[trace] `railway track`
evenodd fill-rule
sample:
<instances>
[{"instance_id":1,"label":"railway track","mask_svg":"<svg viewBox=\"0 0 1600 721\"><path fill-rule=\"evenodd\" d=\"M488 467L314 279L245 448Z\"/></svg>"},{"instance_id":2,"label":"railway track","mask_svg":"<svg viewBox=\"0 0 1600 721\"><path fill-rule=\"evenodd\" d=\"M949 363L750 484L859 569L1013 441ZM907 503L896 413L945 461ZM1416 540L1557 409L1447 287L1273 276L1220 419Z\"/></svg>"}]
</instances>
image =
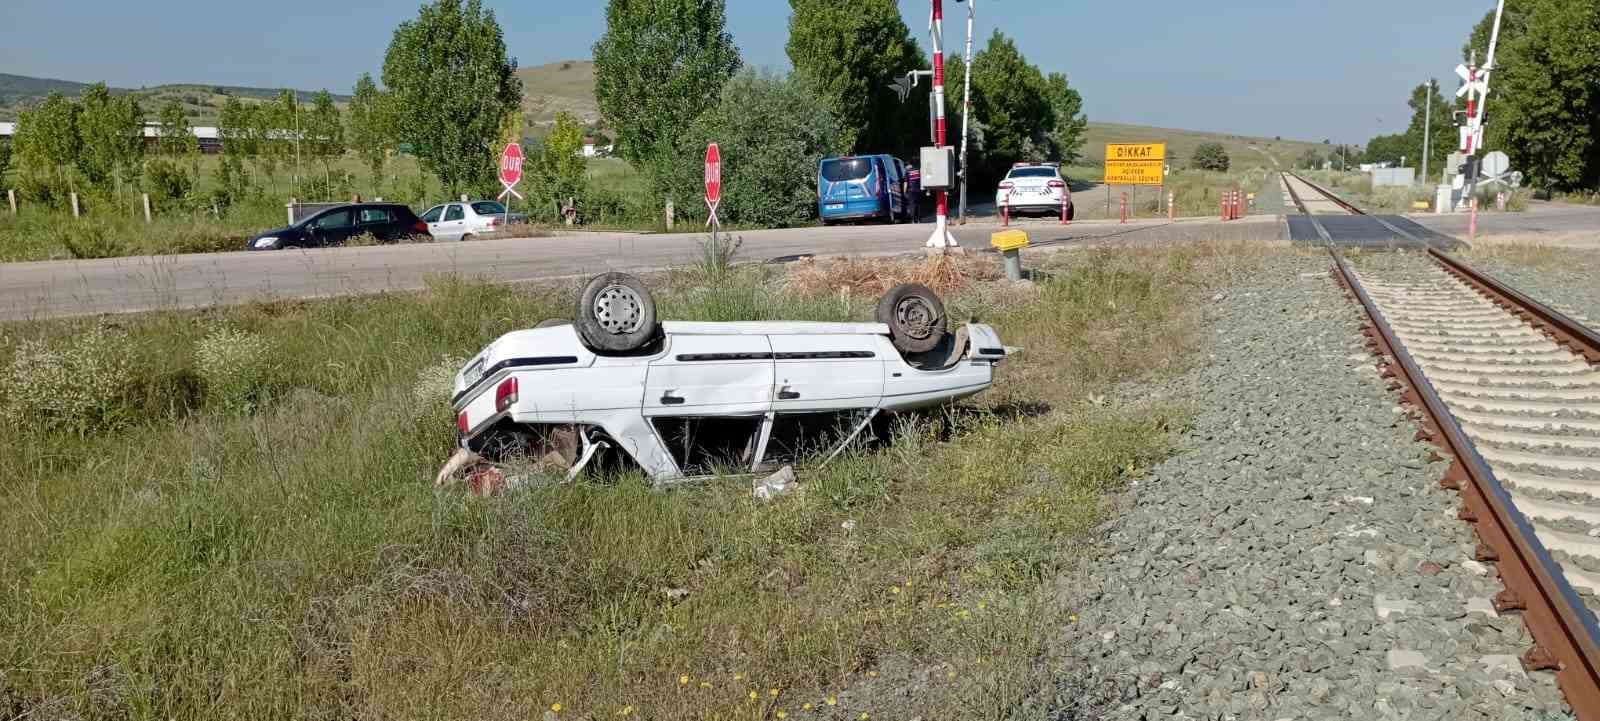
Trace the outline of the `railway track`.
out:
<instances>
[{"instance_id":1,"label":"railway track","mask_svg":"<svg viewBox=\"0 0 1600 721\"><path fill-rule=\"evenodd\" d=\"M1425 249L1435 247L1451 250L1461 245L1457 240L1433 232L1402 216L1369 213L1340 197L1331 191L1291 171L1282 171L1281 180L1288 204L1299 212L1287 217L1290 239L1329 246Z\"/></svg>"},{"instance_id":2,"label":"railway track","mask_svg":"<svg viewBox=\"0 0 1600 721\"><path fill-rule=\"evenodd\" d=\"M1493 561L1506 589L1493 599L1497 612L1519 611L1536 644L1522 658L1524 668L1552 670L1574 713L1581 719L1600 719L1600 631L1594 616L1600 605L1600 368L1600 334L1436 249L1427 249L1425 257L1386 254L1362 258L1359 269L1332 248L1336 276L1367 314L1369 342L1381 356L1380 368L1417 415L1424 436L1452 460L1442 485L1459 490L1463 503L1460 518L1471 523L1479 538L1478 561Z\"/></svg>"}]
</instances>

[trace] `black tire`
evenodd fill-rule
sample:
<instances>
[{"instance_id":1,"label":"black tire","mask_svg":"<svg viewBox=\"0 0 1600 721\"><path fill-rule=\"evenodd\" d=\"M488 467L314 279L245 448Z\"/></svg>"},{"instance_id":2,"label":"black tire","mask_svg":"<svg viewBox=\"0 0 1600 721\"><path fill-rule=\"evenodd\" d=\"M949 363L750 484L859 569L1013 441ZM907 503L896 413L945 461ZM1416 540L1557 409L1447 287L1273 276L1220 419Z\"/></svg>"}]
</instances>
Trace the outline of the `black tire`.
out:
<instances>
[{"instance_id":1,"label":"black tire","mask_svg":"<svg viewBox=\"0 0 1600 721\"><path fill-rule=\"evenodd\" d=\"M624 273L610 272L595 277L588 282L579 296L575 310L573 323L583 343L596 353L626 353L642 348L654 338L657 332L656 309L649 291L639 278Z\"/></svg>"},{"instance_id":2,"label":"black tire","mask_svg":"<svg viewBox=\"0 0 1600 721\"><path fill-rule=\"evenodd\" d=\"M574 324L570 320L557 318L549 318L551 319L546 319L533 326L537 329L570 325Z\"/></svg>"},{"instance_id":3,"label":"black tire","mask_svg":"<svg viewBox=\"0 0 1600 721\"><path fill-rule=\"evenodd\" d=\"M924 353L937 347L946 333L946 313L941 300L932 290L920 284L909 283L899 285L889 290L878 304L876 314L877 320L889 326L893 345L903 353Z\"/></svg>"},{"instance_id":4,"label":"black tire","mask_svg":"<svg viewBox=\"0 0 1600 721\"><path fill-rule=\"evenodd\" d=\"M458 240L458 242L466 242L472 239L472 234L463 234Z\"/></svg>"},{"instance_id":5,"label":"black tire","mask_svg":"<svg viewBox=\"0 0 1600 721\"><path fill-rule=\"evenodd\" d=\"M1066 213L1066 218L1069 222L1075 219L1075 205L1069 202Z\"/></svg>"}]
</instances>

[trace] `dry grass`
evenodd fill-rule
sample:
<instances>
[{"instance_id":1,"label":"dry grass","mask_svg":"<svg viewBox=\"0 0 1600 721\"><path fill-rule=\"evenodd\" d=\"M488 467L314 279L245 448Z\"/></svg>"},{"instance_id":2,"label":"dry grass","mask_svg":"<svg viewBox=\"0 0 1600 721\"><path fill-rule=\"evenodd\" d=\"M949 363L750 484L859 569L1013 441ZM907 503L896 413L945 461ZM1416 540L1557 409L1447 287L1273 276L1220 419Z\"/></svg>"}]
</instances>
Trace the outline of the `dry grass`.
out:
<instances>
[{"instance_id":1,"label":"dry grass","mask_svg":"<svg viewBox=\"0 0 1600 721\"><path fill-rule=\"evenodd\" d=\"M996 280L1000 274L994 258L973 254L969 255L938 255L915 259L846 257L810 258L791 264L786 271L783 283L784 290L801 295L811 296L840 293L862 297L878 298L891 288L904 283L920 283L943 295L953 296L965 292L976 282Z\"/></svg>"}]
</instances>

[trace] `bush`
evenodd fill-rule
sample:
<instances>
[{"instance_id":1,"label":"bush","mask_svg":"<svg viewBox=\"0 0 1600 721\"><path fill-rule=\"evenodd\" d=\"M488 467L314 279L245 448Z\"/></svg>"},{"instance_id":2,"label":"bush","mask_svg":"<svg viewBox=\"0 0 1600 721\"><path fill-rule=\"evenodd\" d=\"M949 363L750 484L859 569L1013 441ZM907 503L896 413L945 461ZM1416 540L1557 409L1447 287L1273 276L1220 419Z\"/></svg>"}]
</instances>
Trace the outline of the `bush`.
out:
<instances>
[{"instance_id":1,"label":"bush","mask_svg":"<svg viewBox=\"0 0 1600 721\"><path fill-rule=\"evenodd\" d=\"M1191 162L1192 167L1200 169L1218 171L1227 171L1231 164L1230 159L1223 146L1219 143L1203 143L1196 147Z\"/></svg>"},{"instance_id":2,"label":"bush","mask_svg":"<svg viewBox=\"0 0 1600 721\"><path fill-rule=\"evenodd\" d=\"M22 342L0 375L0 419L10 424L83 433L92 430L119 425L129 418L126 393L134 381L130 358L131 344L124 335L97 326L87 332L58 341L30 340Z\"/></svg>"},{"instance_id":3,"label":"bush","mask_svg":"<svg viewBox=\"0 0 1600 721\"><path fill-rule=\"evenodd\" d=\"M236 329L225 327L211 333L197 344L195 352L196 370L202 381L208 402L230 411L248 413L256 407L265 389L270 365L270 344L260 336Z\"/></svg>"},{"instance_id":4,"label":"bush","mask_svg":"<svg viewBox=\"0 0 1600 721\"><path fill-rule=\"evenodd\" d=\"M723 200L719 215L724 222L749 226L780 227L807 223L816 217L816 172L821 157L845 151L838 140L844 135L834 114L794 80L748 70L734 77L725 87L717 104L697 119L682 136L674 152L666 153L654 171L654 180L663 193L674 198L678 209L692 209L702 204L704 153L708 142L718 141L723 156Z\"/></svg>"},{"instance_id":5,"label":"bush","mask_svg":"<svg viewBox=\"0 0 1600 721\"><path fill-rule=\"evenodd\" d=\"M150 194L152 203L158 208L165 209L170 204L174 207L185 207L194 187L194 180L181 167L166 159L159 158L148 161L145 165L143 190Z\"/></svg>"},{"instance_id":6,"label":"bush","mask_svg":"<svg viewBox=\"0 0 1600 721\"><path fill-rule=\"evenodd\" d=\"M92 259L118 257L127 254L126 250L116 238L113 231L100 222L84 220L63 221L50 231L56 242L66 249L74 259Z\"/></svg>"}]
</instances>

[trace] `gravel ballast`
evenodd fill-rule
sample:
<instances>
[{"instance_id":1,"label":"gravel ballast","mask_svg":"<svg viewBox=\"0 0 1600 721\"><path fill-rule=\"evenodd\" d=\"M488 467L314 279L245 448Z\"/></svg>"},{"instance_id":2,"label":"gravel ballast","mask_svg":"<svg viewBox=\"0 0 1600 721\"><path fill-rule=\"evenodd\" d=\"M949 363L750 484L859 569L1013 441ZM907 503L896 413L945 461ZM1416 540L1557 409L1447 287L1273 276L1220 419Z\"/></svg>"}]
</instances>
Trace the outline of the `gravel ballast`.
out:
<instances>
[{"instance_id":1,"label":"gravel ballast","mask_svg":"<svg viewBox=\"0 0 1600 721\"><path fill-rule=\"evenodd\" d=\"M1476 268L1593 328L1600 325L1600 287L1593 280L1600 271L1600 252L1568 249L1551 249L1542 253L1518 253L1495 249L1491 246L1482 251L1465 253L1462 257Z\"/></svg>"},{"instance_id":2,"label":"gravel ballast","mask_svg":"<svg viewBox=\"0 0 1600 721\"><path fill-rule=\"evenodd\" d=\"M1416 430L1374 369L1374 358L1360 341L1360 313L1331 279L1325 254L1283 253L1266 258L1206 307L1211 344L1200 366L1166 383L1135 389L1130 397L1191 405L1196 412L1176 454L1136 483L1098 533L1099 549L1067 594L1079 608L1077 621L1062 630L1056 705L1058 718L1331 719L1551 719L1568 717L1551 673L1523 673L1516 659L1532 642L1517 615L1496 616L1488 601L1501 587L1490 565L1472 561L1476 538L1457 516L1457 495L1437 487L1446 464L1428 461L1431 447L1411 440Z\"/></svg>"}]
</instances>

